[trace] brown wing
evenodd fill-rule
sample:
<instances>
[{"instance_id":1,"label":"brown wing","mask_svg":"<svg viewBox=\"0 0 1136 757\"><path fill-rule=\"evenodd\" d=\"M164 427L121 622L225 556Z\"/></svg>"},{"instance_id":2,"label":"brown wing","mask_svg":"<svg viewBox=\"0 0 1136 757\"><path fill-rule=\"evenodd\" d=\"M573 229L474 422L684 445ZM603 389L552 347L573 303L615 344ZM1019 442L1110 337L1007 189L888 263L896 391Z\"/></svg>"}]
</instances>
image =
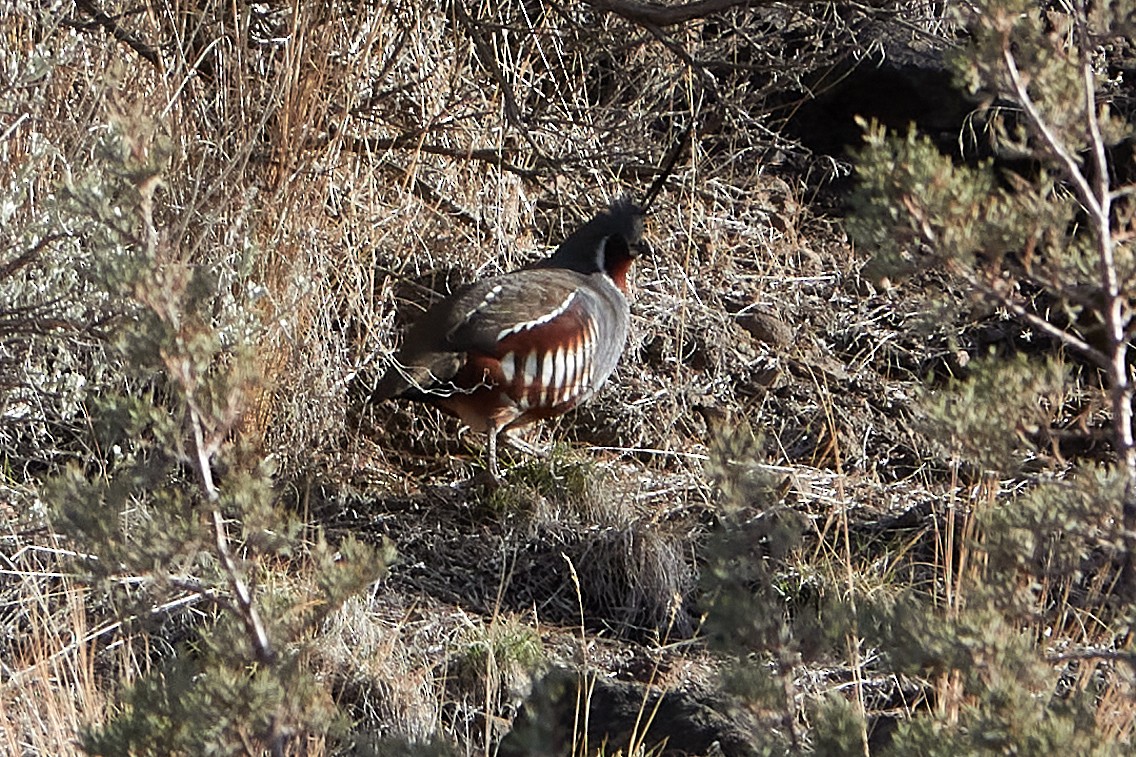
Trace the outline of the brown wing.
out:
<instances>
[{"instance_id":1,"label":"brown wing","mask_svg":"<svg viewBox=\"0 0 1136 757\"><path fill-rule=\"evenodd\" d=\"M566 270L522 270L486 282L461 298L456 314L461 316L445 336L451 350L459 352L477 352L496 357L501 356L503 346L513 337L549 326L563 316L571 316L581 305L587 279L585 275Z\"/></svg>"},{"instance_id":2,"label":"brown wing","mask_svg":"<svg viewBox=\"0 0 1136 757\"><path fill-rule=\"evenodd\" d=\"M588 277L572 271L544 269L519 271L478 282L432 306L410 330L392 365L373 391L372 400L399 397L426 399L447 394L447 383L456 376L472 354L499 359L517 339L550 328L572 328L584 294L580 291Z\"/></svg>"}]
</instances>

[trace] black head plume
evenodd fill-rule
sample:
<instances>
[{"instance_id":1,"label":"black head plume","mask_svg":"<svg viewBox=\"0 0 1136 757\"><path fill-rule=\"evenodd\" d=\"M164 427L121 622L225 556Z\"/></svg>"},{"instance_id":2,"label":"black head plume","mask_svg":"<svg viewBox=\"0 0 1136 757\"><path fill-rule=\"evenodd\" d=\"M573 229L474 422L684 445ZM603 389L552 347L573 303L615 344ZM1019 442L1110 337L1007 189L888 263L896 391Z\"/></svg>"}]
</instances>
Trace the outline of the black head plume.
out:
<instances>
[{"instance_id":1,"label":"black head plume","mask_svg":"<svg viewBox=\"0 0 1136 757\"><path fill-rule=\"evenodd\" d=\"M585 273L608 272L623 277L631 259L648 251L643 235L643 220L653 202L660 193L689 142L693 123L682 131L661 164L658 174L641 205L636 204L626 197L615 200L608 209L599 213L565 240L550 257L533 265L538 268L549 267L569 268Z\"/></svg>"},{"instance_id":2,"label":"black head plume","mask_svg":"<svg viewBox=\"0 0 1136 757\"><path fill-rule=\"evenodd\" d=\"M657 176L648 191L642 204L642 213L648 212L653 202L661 192L666 182L685 149L690 143L693 126L693 122L686 126L675 141L670 150L662 162Z\"/></svg>"},{"instance_id":3,"label":"black head plume","mask_svg":"<svg viewBox=\"0 0 1136 757\"><path fill-rule=\"evenodd\" d=\"M568 268L585 273L593 273L606 270L605 259L617 252L622 257L632 258L643 249L643 210L626 198L620 198L568 237L549 258L537 263L533 267L555 267Z\"/></svg>"}]
</instances>

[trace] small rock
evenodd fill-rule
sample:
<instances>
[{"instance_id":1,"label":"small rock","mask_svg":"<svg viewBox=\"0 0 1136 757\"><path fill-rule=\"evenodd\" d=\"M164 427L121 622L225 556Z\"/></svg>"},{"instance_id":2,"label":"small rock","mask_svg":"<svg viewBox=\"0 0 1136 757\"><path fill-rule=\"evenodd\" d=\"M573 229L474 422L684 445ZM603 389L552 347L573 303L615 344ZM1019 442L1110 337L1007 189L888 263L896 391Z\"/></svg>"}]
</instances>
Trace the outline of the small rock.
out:
<instances>
[{"instance_id":1,"label":"small rock","mask_svg":"<svg viewBox=\"0 0 1136 757\"><path fill-rule=\"evenodd\" d=\"M759 341L774 347L786 347L794 342L794 334L792 328L777 315L771 312L754 310L742 313L736 317L737 323Z\"/></svg>"}]
</instances>

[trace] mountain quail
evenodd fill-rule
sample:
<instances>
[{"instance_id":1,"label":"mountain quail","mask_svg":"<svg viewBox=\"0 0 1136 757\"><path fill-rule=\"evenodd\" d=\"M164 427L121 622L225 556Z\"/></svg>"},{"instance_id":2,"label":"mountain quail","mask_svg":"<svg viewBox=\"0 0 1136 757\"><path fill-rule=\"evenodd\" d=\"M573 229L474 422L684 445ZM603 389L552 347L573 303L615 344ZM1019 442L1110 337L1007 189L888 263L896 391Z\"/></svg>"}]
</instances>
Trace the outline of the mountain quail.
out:
<instances>
[{"instance_id":1,"label":"mountain quail","mask_svg":"<svg viewBox=\"0 0 1136 757\"><path fill-rule=\"evenodd\" d=\"M634 258L643 248L643 210L626 200L618 200L566 239L549 257L517 271L479 281L436 303L411 327L391 366L371 391L370 402L400 398L432 404L456 416L473 429L488 434L488 470L495 481L500 477L496 454L498 433L523 425L562 414L593 396L615 369L628 337L630 314L626 296L628 272Z\"/></svg>"}]
</instances>

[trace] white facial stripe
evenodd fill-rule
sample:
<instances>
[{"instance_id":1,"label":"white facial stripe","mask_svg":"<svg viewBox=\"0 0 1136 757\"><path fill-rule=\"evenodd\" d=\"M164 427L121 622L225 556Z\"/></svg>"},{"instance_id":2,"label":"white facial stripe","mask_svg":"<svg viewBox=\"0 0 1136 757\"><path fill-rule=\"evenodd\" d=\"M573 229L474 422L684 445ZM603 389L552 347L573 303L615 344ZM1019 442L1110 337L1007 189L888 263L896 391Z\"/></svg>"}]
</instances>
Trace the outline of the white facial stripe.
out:
<instances>
[{"instance_id":1,"label":"white facial stripe","mask_svg":"<svg viewBox=\"0 0 1136 757\"><path fill-rule=\"evenodd\" d=\"M602 272L606 272L606 247L608 239L606 236L599 243L596 249L595 256L595 260L596 270Z\"/></svg>"},{"instance_id":2,"label":"white facial stripe","mask_svg":"<svg viewBox=\"0 0 1136 757\"><path fill-rule=\"evenodd\" d=\"M510 352L501 357L500 363L502 374L506 384L511 384L515 376L516 366L514 361L515 357L514 353Z\"/></svg>"},{"instance_id":3,"label":"white facial stripe","mask_svg":"<svg viewBox=\"0 0 1136 757\"><path fill-rule=\"evenodd\" d=\"M534 328L551 321L567 311L576 297L576 292L572 291L562 303L551 311L533 320L522 323L502 330L498 333L496 338L499 343L510 335Z\"/></svg>"}]
</instances>

